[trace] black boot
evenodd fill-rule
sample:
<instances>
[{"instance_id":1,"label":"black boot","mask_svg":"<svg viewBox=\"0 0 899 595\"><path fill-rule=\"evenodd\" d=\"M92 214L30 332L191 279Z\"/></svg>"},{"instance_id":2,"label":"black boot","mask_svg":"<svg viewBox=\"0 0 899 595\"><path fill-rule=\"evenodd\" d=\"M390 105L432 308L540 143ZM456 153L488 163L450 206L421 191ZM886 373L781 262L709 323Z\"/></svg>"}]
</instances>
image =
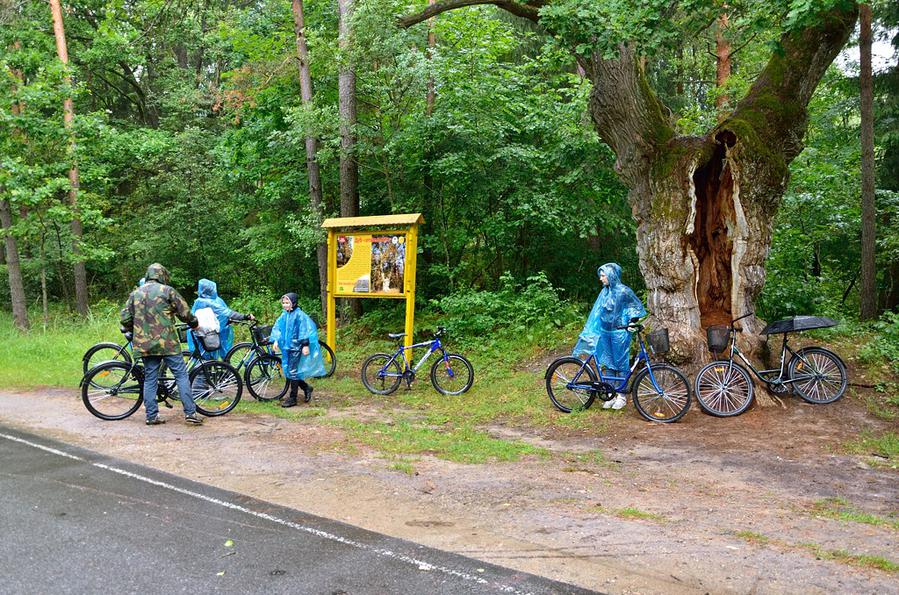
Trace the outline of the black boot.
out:
<instances>
[{"instance_id":1,"label":"black boot","mask_svg":"<svg viewBox=\"0 0 899 595\"><path fill-rule=\"evenodd\" d=\"M313 387L304 381L300 379L299 384L303 391L304 395L304 402L309 403L312 397Z\"/></svg>"},{"instance_id":2,"label":"black boot","mask_svg":"<svg viewBox=\"0 0 899 595\"><path fill-rule=\"evenodd\" d=\"M281 406L285 408L292 407L297 405L297 397L299 385L299 381L294 380L290 380L290 392L289 396L282 401Z\"/></svg>"}]
</instances>

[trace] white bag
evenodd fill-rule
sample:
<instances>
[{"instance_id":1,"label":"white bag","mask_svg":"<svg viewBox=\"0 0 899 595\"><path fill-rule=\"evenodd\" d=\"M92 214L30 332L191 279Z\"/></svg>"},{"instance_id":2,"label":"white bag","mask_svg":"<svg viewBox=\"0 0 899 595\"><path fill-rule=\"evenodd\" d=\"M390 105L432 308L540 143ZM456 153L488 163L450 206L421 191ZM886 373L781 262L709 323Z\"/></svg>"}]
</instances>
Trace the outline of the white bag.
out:
<instances>
[{"instance_id":1,"label":"white bag","mask_svg":"<svg viewBox=\"0 0 899 595\"><path fill-rule=\"evenodd\" d=\"M197 310L195 314L199 322L199 330L206 332L220 332L220 326L219 321L213 309L209 307L205 307Z\"/></svg>"}]
</instances>

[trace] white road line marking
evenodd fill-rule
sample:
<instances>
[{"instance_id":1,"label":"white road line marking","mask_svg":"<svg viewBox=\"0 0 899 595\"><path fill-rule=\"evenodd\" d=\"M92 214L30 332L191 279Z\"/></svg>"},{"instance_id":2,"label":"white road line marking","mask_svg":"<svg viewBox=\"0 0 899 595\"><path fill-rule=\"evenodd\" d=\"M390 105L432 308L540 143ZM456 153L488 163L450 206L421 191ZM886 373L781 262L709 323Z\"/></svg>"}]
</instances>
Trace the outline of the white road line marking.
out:
<instances>
[{"instance_id":1,"label":"white road line marking","mask_svg":"<svg viewBox=\"0 0 899 595\"><path fill-rule=\"evenodd\" d=\"M92 466L160 487L278 524L325 539L341 543L362 550L370 552L378 556L388 558L412 565L422 571L436 571L468 581L495 588L500 591L517 595L531 595L508 585L498 584L491 585L490 581L468 573L440 566L407 555L375 547L331 533L303 525L265 513L252 510L239 505L221 500L182 488L116 467L94 462ZM0 433L0 437L45 451L49 453L78 461L87 462L86 459L59 450L13 436Z\"/></svg>"}]
</instances>

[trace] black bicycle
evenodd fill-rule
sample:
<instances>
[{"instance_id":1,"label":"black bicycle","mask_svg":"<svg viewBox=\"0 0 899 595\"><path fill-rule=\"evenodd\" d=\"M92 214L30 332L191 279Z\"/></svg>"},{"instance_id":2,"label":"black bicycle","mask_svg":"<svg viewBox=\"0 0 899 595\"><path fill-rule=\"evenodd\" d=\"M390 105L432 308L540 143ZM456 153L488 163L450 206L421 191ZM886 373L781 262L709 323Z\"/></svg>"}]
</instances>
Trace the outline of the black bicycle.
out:
<instances>
[{"instance_id":1,"label":"black bicycle","mask_svg":"<svg viewBox=\"0 0 899 595\"><path fill-rule=\"evenodd\" d=\"M136 361L106 361L93 367L83 377L80 385L83 403L90 413L103 420L118 420L127 418L138 410L143 402L144 366ZM240 400L242 392L242 383L238 371L225 362L208 359L209 353L204 347L202 337L194 335L195 348L187 365L192 396L198 412L206 416L220 416L232 410ZM172 408L170 401L179 400L175 380L164 365L160 368L156 400L168 408ZM179 337L184 341L188 331L186 326L178 326Z\"/></svg>"},{"instance_id":2,"label":"black bicycle","mask_svg":"<svg viewBox=\"0 0 899 595\"><path fill-rule=\"evenodd\" d=\"M279 357L278 353L273 350L269 340L269 336L273 327L271 325L261 326L254 321L245 323L250 325L251 335L251 341L237 342L227 353L223 360L239 370L247 368L255 358L266 355ZM337 361L333 349L323 341L319 340L320 347L326 371L324 377L331 377L336 371Z\"/></svg>"},{"instance_id":3,"label":"black bicycle","mask_svg":"<svg viewBox=\"0 0 899 595\"><path fill-rule=\"evenodd\" d=\"M739 415L751 405L754 393L753 383L749 370L775 394L785 394L792 390L808 403L821 404L835 402L845 393L848 383L846 366L838 355L827 349L815 346L801 348L795 351L788 344L788 333L835 326L837 321L822 317L799 316L772 322L761 331L763 335L783 334L779 368L760 370L754 367L736 345L736 335L743 330L735 323L752 315L752 311L734 320L728 325L714 325L707 328L708 349L716 354L730 350L727 358L713 361L702 368L695 378L695 394L703 409L714 416L726 417ZM737 355L745 366L734 361ZM787 352L791 357L787 361Z\"/></svg>"}]
</instances>

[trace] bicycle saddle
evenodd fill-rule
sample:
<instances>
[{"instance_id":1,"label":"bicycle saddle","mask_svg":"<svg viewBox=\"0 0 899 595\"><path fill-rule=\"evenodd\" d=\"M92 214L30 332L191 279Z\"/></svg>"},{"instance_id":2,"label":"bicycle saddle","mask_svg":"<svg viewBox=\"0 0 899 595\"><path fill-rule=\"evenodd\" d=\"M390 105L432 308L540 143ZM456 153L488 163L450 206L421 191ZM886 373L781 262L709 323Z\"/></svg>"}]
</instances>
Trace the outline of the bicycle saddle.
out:
<instances>
[{"instance_id":1,"label":"bicycle saddle","mask_svg":"<svg viewBox=\"0 0 899 595\"><path fill-rule=\"evenodd\" d=\"M390 333L389 332L388 337L392 339L398 339L402 338L407 334L405 333Z\"/></svg>"}]
</instances>

